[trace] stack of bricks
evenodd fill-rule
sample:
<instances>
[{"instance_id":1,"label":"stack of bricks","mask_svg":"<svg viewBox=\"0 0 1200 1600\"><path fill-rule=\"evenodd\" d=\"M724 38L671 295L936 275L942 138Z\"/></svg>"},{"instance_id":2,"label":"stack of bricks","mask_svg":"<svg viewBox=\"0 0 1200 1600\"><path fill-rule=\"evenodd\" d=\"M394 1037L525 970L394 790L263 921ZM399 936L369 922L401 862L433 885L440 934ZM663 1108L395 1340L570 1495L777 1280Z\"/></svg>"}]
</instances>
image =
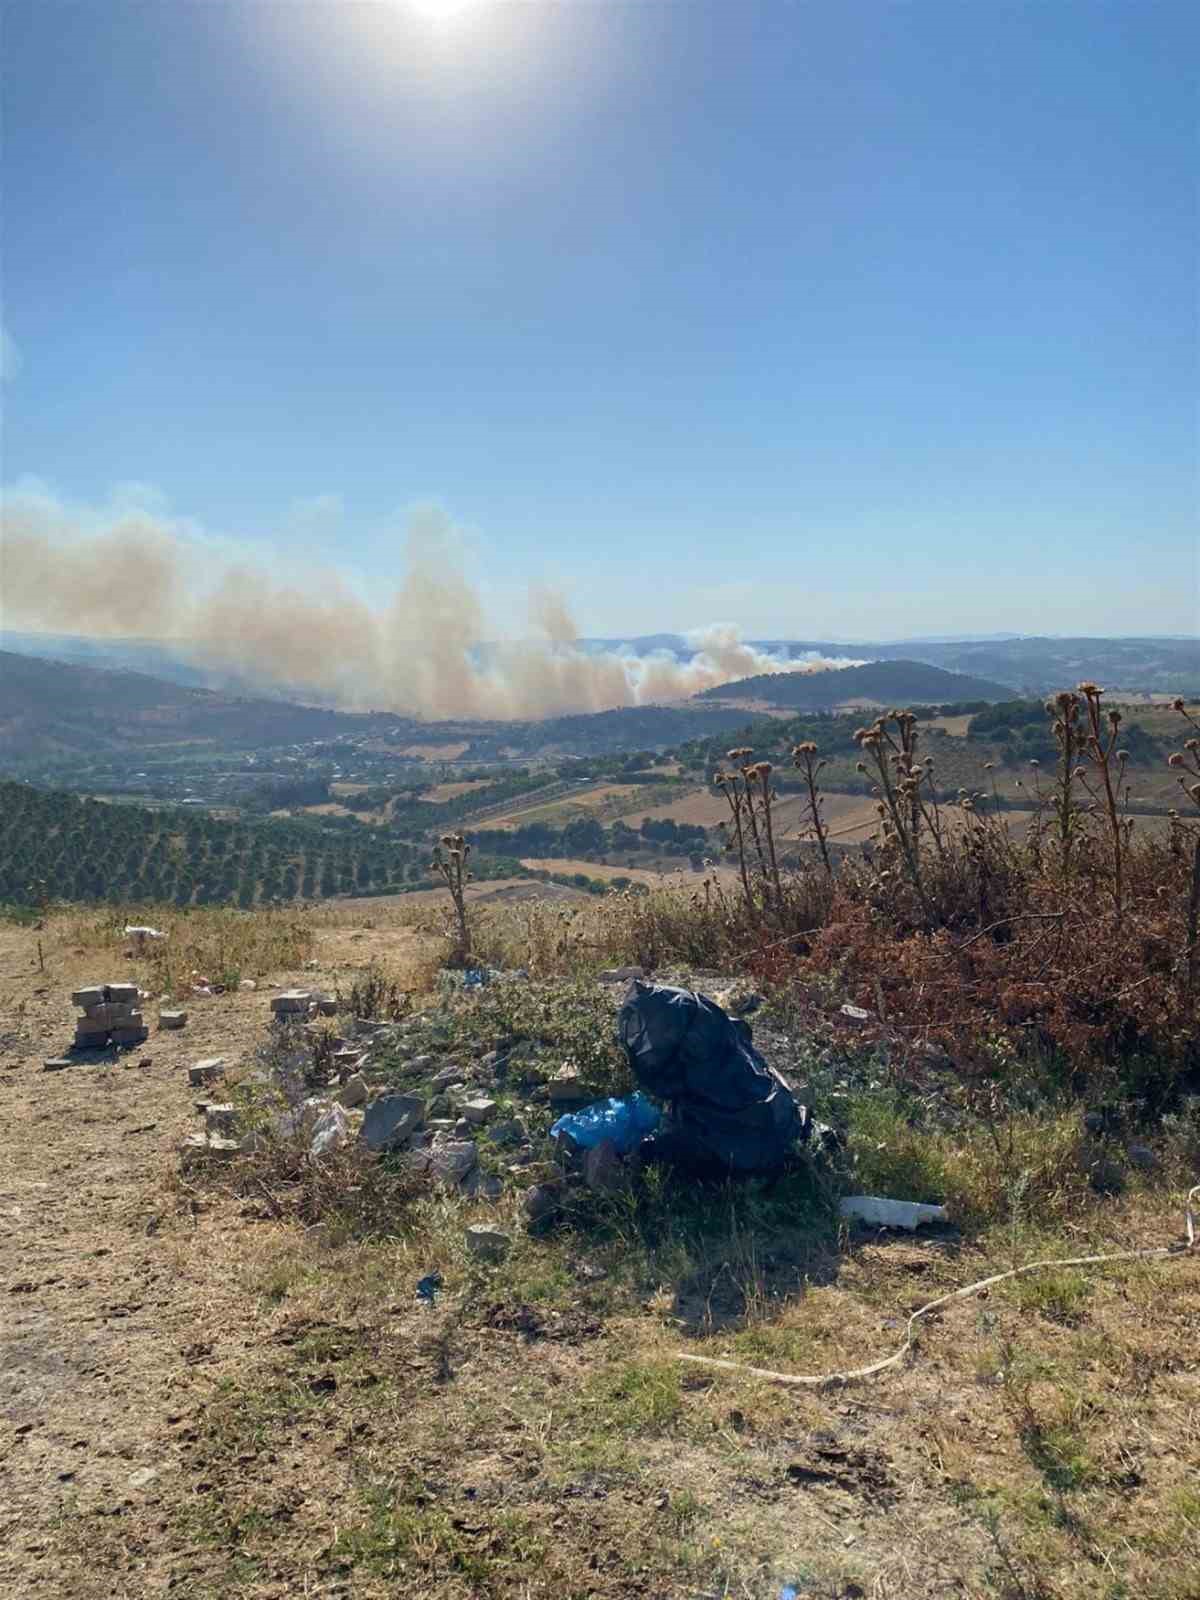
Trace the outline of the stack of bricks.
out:
<instances>
[{"instance_id":1,"label":"stack of bricks","mask_svg":"<svg viewBox=\"0 0 1200 1600\"><path fill-rule=\"evenodd\" d=\"M75 1049L96 1049L110 1046L128 1046L144 1042L149 1037L142 1013L138 1006L141 993L136 983L113 983L86 987L72 994L72 1001L84 1014L76 1020Z\"/></svg>"}]
</instances>

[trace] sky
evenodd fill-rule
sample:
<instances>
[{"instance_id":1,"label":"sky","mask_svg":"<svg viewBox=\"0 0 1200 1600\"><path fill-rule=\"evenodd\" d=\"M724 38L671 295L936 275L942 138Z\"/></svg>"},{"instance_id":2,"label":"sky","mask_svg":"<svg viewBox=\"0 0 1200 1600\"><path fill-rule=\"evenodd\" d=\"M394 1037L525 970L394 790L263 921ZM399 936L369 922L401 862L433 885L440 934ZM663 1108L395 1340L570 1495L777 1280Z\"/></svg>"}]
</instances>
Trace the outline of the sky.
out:
<instances>
[{"instance_id":1,"label":"sky","mask_svg":"<svg viewBox=\"0 0 1200 1600\"><path fill-rule=\"evenodd\" d=\"M555 3L313 0L3 0L3 482L51 497L93 523L132 503L292 573L333 558L367 598L394 577L407 507L436 503L458 525L501 632L532 582L562 586L584 633L609 636L734 623L748 636L856 639L967 632L1196 632L1197 84L1200 8L1171 0L909 0L559 0Z\"/></svg>"}]
</instances>

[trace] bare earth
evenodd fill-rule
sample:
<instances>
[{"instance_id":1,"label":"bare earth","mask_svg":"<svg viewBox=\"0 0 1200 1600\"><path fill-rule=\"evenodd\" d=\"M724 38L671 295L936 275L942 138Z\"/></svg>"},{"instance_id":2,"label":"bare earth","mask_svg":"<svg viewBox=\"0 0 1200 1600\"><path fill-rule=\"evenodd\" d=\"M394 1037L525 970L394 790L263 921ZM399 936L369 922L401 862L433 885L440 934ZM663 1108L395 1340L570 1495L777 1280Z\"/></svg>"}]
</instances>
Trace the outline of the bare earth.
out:
<instances>
[{"instance_id":1,"label":"bare earth","mask_svg":"<svg viewBox=\"0 0 1200 1600\"><path fill-rule=\"evenodd\" d=\"M764 1301L753 1324L730 1276L670 1282L637 1309L578 1272L581 1260L614 1282L623 1270L619 1245L590 1258L587 1240L527 1240L507 1200L498 1217L518 1238L507 1266L485 1273L462 1258L462 1213L433 1202L425 1229L378 1246L343 1245L273 1218L262 1205L188 1188L177 1179L176 1143L197 1124L184 1068L205 1054L238 1058L263 1036L269 990L194 1001L183 1034L160 1033L116 1064L41 1070L69 1039L74 984L128 976L132 963L75 954L56 932L0 926L0 1595L41 1600L285 1600L426 1595L441 1600L670 1600L741 1596L773 1600L789 1575L814 1599L1077 1600L1092 1596L1193 1600L1200 1594L1200 1396L1194 1347L1200 1296L1196 1262L1130 1268L1058 1286L1057 1298L999 1292L933 1320L917 1362L878 1384L849 1391L788 1390L678 1364L674 1352L703 1333L714 1352L802 1371L837 1369L894 1348L906 1314L925 1299L994 1270L1002 1244L880 1238L847 1248L832 1279L808 1281L785 1251L751 1264ZM320 971L271 974L281 984L321 982L378 956L396 973L418 954L411 929L362 925L365 902L318 931ZM1179 1196L1148 1191L1061 1244L1160 1243L1179 1234ZM445 1306L419 1308L412 1285L433 1267L446 1276ZM731 1348L719 1335L745 1321L748 1332Z\"/></svg>"}]
</instances>

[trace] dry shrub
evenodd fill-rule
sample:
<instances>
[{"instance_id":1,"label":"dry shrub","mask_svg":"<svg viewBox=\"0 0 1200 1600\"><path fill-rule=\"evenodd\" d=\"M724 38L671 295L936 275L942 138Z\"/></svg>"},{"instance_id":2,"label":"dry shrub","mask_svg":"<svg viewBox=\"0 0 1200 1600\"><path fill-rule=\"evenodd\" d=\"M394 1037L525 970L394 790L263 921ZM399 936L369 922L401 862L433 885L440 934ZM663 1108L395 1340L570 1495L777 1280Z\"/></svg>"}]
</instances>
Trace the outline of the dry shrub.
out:
<instances>
[{"instance_id":1,"label":"dry shrub","mask_svg":"<svg viewBox=\"0 0 1200 1600\"><path fill-rule=\"evenodd\" d=\"M297 968L310 956L314 944L310 919L305 911L285 908L244 911L232 908L169 909L128 906L71 917L64 926L64 938L82 951L95 951L111 959L113 952L129 947L123 933L126 925L152 925L167 934L166 940L149 942L143 954L147 986L176 996L189 993L195 974L225 987L234 987L243 977L260 977Z\"/></svg>"},{"instance_id":2,"label":"dry shrub","mask_svg":"<svg viewBox=\"0 0 1200 1600\"><path fill-rule=\"evenodd\" d=\"M898 926L861 885L843 886L826 926L813 936L810 954L790 967L797 977L836 974L847 995L873 1011L882 999L890 1029L928 1032L945 1044L965 1074L988 1079L1007 1061L1060 1057L1082 1077L1103 1078L1106 1072L1139 1078L1152 1057L1158 1074L1180 1078L1195 1067L1196 998L1186 982L1188 862L1165 845L1149 841L1129 849L1122 916L1081 877L1074 878L1069 893L1053 874L1037 873L1029 863L1017 897L1011 879L997 920L966 936L947 928L928 935ZM769 964L772 977L782 977L779 958Z\"/></svg>"},{"instance_id":3,"label":"dry shrub","mask_svg":"<svg viewBox=\"0 0 1200 1600\"><path fill-rule=\"evenodd\" d=\"M252 1201L274 1220L296 1222L307 1228L318 1224L342 1238L371 1238L395 1235L403 1225L409 1208L428 1190L428 1179L352 1143L315 1158L309 1155L307 1138L272 1138L258 1151L237 1157L230 1163L201 1158L191 1160L177 1179L182 1198L191 1199L198 1193L220 1194Z\"/></svg>"}]
</instances>

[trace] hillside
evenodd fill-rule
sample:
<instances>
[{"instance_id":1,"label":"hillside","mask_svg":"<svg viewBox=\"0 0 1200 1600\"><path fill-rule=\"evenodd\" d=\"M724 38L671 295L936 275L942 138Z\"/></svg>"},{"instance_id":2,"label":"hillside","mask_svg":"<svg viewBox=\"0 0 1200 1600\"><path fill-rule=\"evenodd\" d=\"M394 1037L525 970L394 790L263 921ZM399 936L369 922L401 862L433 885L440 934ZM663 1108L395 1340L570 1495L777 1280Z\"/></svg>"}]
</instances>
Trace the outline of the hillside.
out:
<instances>
[{"instance_id":1,"label":"hillside","mask_svg":"<svg viewBox=\"0 0 1200 1600\"><path fill-rule=\"evenodd\" d=\"M0 651L0 757L18 758L74 752L131 751L149 744L204 742L238 748L376 732L407 739L421 737L426 725L391 715L358 715L261 698L243 698L175 684L140 673L52 661Z\"/></svg>"},{"instance_id":2,"label":"hillside","mask_svg":"<svg viewBox=\"0 0 1200 1600\"><path fill-rule=\"evenodd\" d=\"M917 660L872 661L861 666L814 673L759 675L705 691L698 698L720 701L735 699L760 701L774 706L807 711L825 711L856 700L871 701L884 705L937 705L974 701L1003 701L1011 698L1011 691L1002 683L945 670Z\"/></svg>"},{"instance_id":3,"label":"hillside","mask_svg":"<svg viewBox=\"0 0 1200 1600\"><path fill-rule=\"evenodd\" d=\"M314 822L265 821L259 824L221 821L201 812L106 803L60 792L45 792L20 783L0 782L0 902L27 903L38 898L34 884L48 897L84 901L168 901L177 905L228 903L246 907L261 902L399 888L427 882L427 848L354 825L334 827Z\"/></svg>"}]
</instances>

